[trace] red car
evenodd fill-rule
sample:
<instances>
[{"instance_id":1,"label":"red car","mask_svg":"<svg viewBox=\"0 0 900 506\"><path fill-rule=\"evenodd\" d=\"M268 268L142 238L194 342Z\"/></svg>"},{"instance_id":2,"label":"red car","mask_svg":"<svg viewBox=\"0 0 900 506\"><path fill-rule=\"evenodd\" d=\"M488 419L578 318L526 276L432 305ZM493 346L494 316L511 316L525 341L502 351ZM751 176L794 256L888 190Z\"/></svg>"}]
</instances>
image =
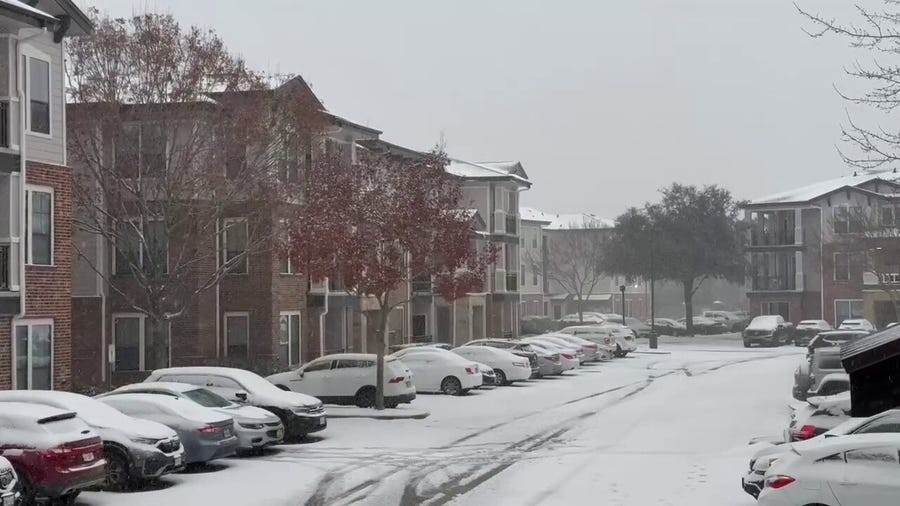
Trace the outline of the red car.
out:
<instances>
[{"instance_id":1,"label":"red car","mask_svg":"<svg viewBox=\"0 0 900 506\"><path fill-rule=\"evenodd\" d=\"M40 498L60 500L65 503L73 503L81 489L102 483L105 479L105 462L101 438L73 413L45 406L12 402L0 402L0 454L12 463L21 484L23 502L27 505Z\"/></svg>"}]
</instances>

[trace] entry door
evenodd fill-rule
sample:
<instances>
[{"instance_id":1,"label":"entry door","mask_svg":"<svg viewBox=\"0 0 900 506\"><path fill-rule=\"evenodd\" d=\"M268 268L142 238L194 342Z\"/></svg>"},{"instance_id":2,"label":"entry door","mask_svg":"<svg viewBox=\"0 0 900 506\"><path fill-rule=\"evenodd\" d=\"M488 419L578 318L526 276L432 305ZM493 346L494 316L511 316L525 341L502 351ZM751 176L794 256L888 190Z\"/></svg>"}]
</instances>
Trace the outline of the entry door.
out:
<instances>
[{"instance_id":1,"label":"entry door","mask_svg":"<svg viewBox=\"0 0 900 506\"><path fill-rule=\"evenodd\" d=\"M450 330L451 332L451 315L450 308L445 306L437 306L436 311L436 321L437 327L436 331L437 335L437 341L444 343L451 343Z\"/></svg>"},{"instance_id":2,"label":"entry door","mask_svg":"<svg viewBox=\"0 0 900 506\"><path fill-rule=\"evenodd\" d=\"M484 339L484 306L472 306L472 339Z\"/></svg>"}]
</instances>

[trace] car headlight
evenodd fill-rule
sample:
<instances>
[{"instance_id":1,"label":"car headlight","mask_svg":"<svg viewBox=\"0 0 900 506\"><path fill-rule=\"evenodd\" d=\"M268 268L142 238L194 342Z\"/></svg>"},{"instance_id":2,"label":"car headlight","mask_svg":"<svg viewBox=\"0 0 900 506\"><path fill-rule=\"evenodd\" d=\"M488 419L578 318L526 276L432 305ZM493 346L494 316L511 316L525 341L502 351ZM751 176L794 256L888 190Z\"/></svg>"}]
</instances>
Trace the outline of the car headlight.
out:
<instances>
[{"instance_id":1,"label":"car headlight","mask_svg":"<svg viewBox=\"0 0 900 506\"><path fill-rule=\"evenodd\" d=\"M133 437L128 438L134 443L147 445L154 446L161 440L153 438Z\"/></svg>"},{"instance_id":2,"label":"car headlight","mask_svg":"<svg viewBox=\"0 0 900 506\"><path fill-rule=\"evenodd\" d=\"M248 429L257 430L263 429L264 425L263 424L255 423L243 423L239 422L240 427Z\"/></svg>"}]
</instances>

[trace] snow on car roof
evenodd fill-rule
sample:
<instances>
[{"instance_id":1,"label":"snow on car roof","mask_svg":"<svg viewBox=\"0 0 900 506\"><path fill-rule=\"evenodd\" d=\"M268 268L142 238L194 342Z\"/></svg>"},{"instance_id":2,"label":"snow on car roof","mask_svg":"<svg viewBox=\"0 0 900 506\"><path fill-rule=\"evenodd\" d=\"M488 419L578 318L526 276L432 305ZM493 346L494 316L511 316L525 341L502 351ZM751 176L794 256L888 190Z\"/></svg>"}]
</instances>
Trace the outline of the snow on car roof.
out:
<instances>
[{"instance_id":1,"label":"snow on car roof","mask_svg":"<svg viewBox=\"0 0 900 506\"><path fill-rule=\"evenodd\" d=\"M274 389L283 392L263 378L252 372L241 369L224 367L202 366L194 366L192 367L178 367L159 369L152 372L153 376L168 375L177 375L181 374L196 375L210 374L223 376L231 378L246 387L251 386L260 389L269 390Z\"/></svg>"},{"instance_id":2,"label":"snow on car roof","mask_svg":"<svg viewBox=\"0 0 900 506\"><path fill-rule=\"evenodd\" d=\"M748 330L761 329L767 330L777 325L779 321L779 315L764 315L762 316L758 316L754 318L747 327Z\"/></svg>"},{"instance_id":3,"label":"snow on car roof","mask_svg":"<svg viewBox=\"0 0 900 506\"><path fill-rule=\"evenodd\" d=\"M181 393L198 389L203 387L193 384L174 382L145 382L126 385L117 388L112 392L127 392L153 388L166 391Z\"/></svg>"},{"instance_id":4,"label":"snow on car roof","mask_svg":"<svg viewBox=\"0 0 900 506\"><path fill-rule=\"evenodd\" d=\"M126 393L102 398L101 402L109 405L113 407L126 405L130 401L136 401L172 411L186 418L200 422L207 423L217 423L225 421L230 418L211 409L203 407L192 401L187 401L180 398L154 394L144 393Z\"/></svg>"},{"instance_id":5,"label":"snow on car roof","mask_svg":"<svg viewBox=\"0 0 900 506\"><path fill-rule=\"evenodd\" d=\"M0 401L0 411L4 417L15 418L19 418L34 421L49 417L67 413L69 411L41 404L36 404L23 402L7 401Z\"/></svg>"},{"instance_id":6,"label":"snow on car roof","mask_svg":"<svg viewBox=\"0 0 900 506\"><path fill-rule=\"evenodd\" d=\"M83 395L60 391L52 391L22 390L20 391L0 391L0 401L16 401L40 403L76 412L77 416L92 426L102 427L117 426L125 426L132 422L131 418L97 400Z\"/></svg>"},{"instance_id":7,"label":"snow on car roof","mask_svg":"<svg viewBox=\"0 0 900 506\"><path fill-rule=\"evenodd\" d=\"M777 193L751 200L750 205L792 203L807 202L846 186L854 187L877 179L884 179L882 176L886 175L887 171L883 173L868 173L852 176L845 176L818 182L794 189Z\"/></svg>"}]
</instances>

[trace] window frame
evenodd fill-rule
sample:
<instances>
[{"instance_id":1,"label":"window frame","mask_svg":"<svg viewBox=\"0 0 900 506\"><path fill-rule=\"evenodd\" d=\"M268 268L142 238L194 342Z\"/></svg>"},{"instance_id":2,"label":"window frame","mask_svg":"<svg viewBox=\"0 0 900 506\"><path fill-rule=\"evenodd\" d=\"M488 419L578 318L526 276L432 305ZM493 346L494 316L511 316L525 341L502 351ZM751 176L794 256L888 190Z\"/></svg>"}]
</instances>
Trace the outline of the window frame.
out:
<instances>
[{"instance_id":1,"label":"window frame","mask_svg":"<svg viewBox=\"0 0 900 506\"><path fill-rule=\"evenodd\" d=\"M53 139L53 121L54 117L52 104L53 96L53 82L52 57L26 44L21 44L21 53L25 61L17 63L21 66L22 86L26 93L26 99L25 104L21 104L25 109L25 120L26 124L24 130L26 134L36 137L46 139ZM32 102L31 83L32 74L30 66L32 59L38 60L47 64L48 74L48 133L31 130L32 119L31 100Z\"/></svg>"},{"instance_id":2,"label":"window frame","mask_svg":"<svg viewBox=\"0 0 900 506\"><path fill-rule=\"evenodd\" d=\"M249 220L245 217L231 217L223 219L222 238L222 251L223 267L225 267L227 275L249 275ZM246 243L243 250L243 272L239 272L235 270L236 266L242 262L235 261L233 265L228 265L230 261L228 257L228 230L235 223L244 223L246 230ZM234 258L241 257L239 255Z\"/></svg>"},{"instance_id":3,"label":"window frame","mask_svg":"<svg viewBox=\"0 0 900 506\"><path fill-rule=\"evenodd\" d=\"M288 249L286 257L282 255L278 255L278 264L279 274L284 275L296 275L297 273L294 268L294 263L291 261L290 250ZM279 219L279 225L282 231L286 233L288 243L290 239L287 227L288 219Z\"/></svg>"},{"instance_id":4,"label":"window frame","mask_svg":"<svg viewBox=\"0 0 900 506\"><path fill-rule=\"evenodd\" d=\"M25 263L27 266L50 267L55 267L55 233L56 229L55 218L55 191L53 187L39 185L25 184L26 197L25 208L26 213L25 246ZM45 193L50 195L50 231L49 235L50 239L50 262L46 264L37 264L33 263L33 246L34 242L32 237L33 221L31 218L33 211L33 193Z\"/></svg>"},{"instance_id":5,"label":"window frame","mask_svg":"<svg viewBox=\"0 0 900 506\"><path fill-rule=\"evenodd\" d=\"M857 319L865 319L864 299L834 299L833 304L835 327L836 329L844 320ZM848 308L848 316L843 320L838 321L838 304L846 303ZM852 312L854 302L859 303L863 308L862 312L857 316Z\"/></svg>"},{"instance_id":6,"label":"window frame","mask_svg":"<svg viewBox=\"0 0 900 506\"><path fill-rule=\"evenodd\" d=\"M53 319L35 319L25 318L25 319L12 319L11 346L11 359L12 363L11 372L11 389L31 390L33 381L33 361L31 352L32 344L33 327L38 326L50 326L50 390L55 389L55 379L54 375L55 367L55 327ZM28 327L27 348L27 384L25 388L21 388L18 384L18 341L16 333L18 327Z\"/></svg>"},{"instance_id":7,"label":"window frame","mask_svg":"<svg viewBox=\"0 0 900 506\"><path fill-rule=\"evenodd\" d=\"M288 332L287 339L287 343L281 341L281 335L279 335L279 343L281 345L288 344L288 363L285 365L290 366L302 364L302 323L303 325L302 311L283 311L279 313L279 334L281 330L280 326L282 318L287 318L287 328ZM292 332L291 319L296 316L298 323L298 332L297 341L299 349L298 352L298 359L295 364L292 360L293 356L292 341Z\"/></svg>"},{"instance_id":8,"label":"window frame","mask_svg":"<svg viewBox=\"0 0 900 506\"><path fill-rule=\"evenodd\" d=\"M113 313L111 317L112 324L110 329L112 346L115 354L117 337L116 330L116 321L120 319L137 318L139 321L139 369L136 371L146 371L146 349L147 321L148 317L145 313L131 312L121 312L119 313ZM172 344L171 319L168 323L167 363L169 368L172 363ZM111 364L109 364L111 372L135 372L133 371L117 371L115 366L116 362L115 357Z\"/></svg>"},{"instance_id":9,"label":"window frame","mask_svg":"<svg viewBox=\"0 0 900 506\"><path fill-rule=\"evenodd\" d=\"M228 318L236 318L241 317L245 318L246 324L246 344L247 352L246 359L250 357L250 311L228 311L223 313L223 325L224 347L224 357L230 357L229 351L228 324Z\"/></svg>"},{"instance_id":10,"label":"window frame","mask_svg":"<svg viewBox=\"0 0 900 506\"><path fill-rule=\"evenodd\" d=\"M161 217L148 218L142 227L141 233L145 238L144 242L138 241L138 259L142 272L144 268L144 255L147 244L146 243L147 232L145 226L151 222L161 222L165 219ZM128 271L119 272L119 268L117 256L118 256L119 247L116 241L112 241L112 271L113 275L128 275L132 274ZM168 274L170 265L170 256L168 235L168 230L165 230L166 234L166 252L164 274ZM119 220L133 227L134 220L129 219Z\"/></svg>"},{"instance_id":11,"label":"window frame","mask_svg":"<svg viewBox=\"0 0 900 506\"><path fill-rule=\"evenodd\" d=\"M833 270L833 281L842 282L850 282L852 273L851 272L852 263L851 252L834 252L833 255ZM846 278L838 278L838 268L839 266L837 261L839 256L843 256L846 257Z\"/></svg>"}]
</instances>

